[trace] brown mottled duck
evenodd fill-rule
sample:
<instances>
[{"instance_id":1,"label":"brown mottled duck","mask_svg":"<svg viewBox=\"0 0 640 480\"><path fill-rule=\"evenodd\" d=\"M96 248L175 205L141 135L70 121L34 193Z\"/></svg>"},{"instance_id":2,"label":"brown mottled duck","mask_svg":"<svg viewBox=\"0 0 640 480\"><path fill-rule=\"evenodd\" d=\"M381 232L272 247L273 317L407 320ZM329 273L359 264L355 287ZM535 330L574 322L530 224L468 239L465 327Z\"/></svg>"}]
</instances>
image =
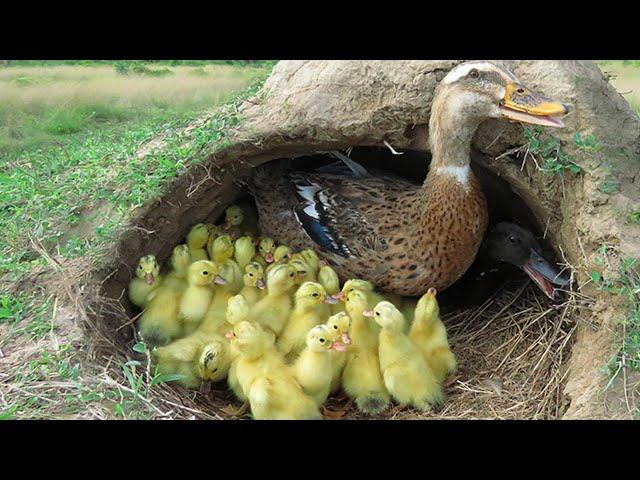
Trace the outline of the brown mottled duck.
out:
<instances>
[{"instance_id":1,"label":"brown mottled duck","mask_svg":"<svg viewBox=\"0 0 640 480\"><path fill-rule=\"evenodd\" d=\"M432 160L425 182L421 186L388 173L329 170L309 172L287 170L282 164L269 164L257 169L251 189L256 201L263 233L295 249L313 248L335 269L341 279L356 278L366 279L383 291L403 295L420 295L431 287L442 290L454 283L469 267L476 256L487 226L487 203L479 183L470 167L470 153L472 138L479 125L486 119L499 118L540 125L563 128L565 124L556 117L567 113L567 107L523 86L511 72L487 61L465 62L451 70L436 88L429 125Z\"/></svg>"}]
</instances>

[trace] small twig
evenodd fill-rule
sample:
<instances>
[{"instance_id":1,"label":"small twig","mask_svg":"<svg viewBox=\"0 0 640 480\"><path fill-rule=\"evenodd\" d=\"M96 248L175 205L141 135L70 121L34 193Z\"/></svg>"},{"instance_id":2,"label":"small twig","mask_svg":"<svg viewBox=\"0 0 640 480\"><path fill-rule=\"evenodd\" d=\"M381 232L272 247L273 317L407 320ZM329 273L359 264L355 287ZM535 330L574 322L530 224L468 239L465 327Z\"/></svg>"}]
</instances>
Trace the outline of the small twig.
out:
<instances>
[{"instance_id":1,"label":"small twig","mask_svg":"<svg viewBox=\"0 0 640 480\"><path fill-rule=\"evenodd\" d=\"M383 142L386 147L391 151L393 155L401 155L405 153L403 152L398 152L390 145L388 141L384 140Z\"/></svg>"}]
</instances>

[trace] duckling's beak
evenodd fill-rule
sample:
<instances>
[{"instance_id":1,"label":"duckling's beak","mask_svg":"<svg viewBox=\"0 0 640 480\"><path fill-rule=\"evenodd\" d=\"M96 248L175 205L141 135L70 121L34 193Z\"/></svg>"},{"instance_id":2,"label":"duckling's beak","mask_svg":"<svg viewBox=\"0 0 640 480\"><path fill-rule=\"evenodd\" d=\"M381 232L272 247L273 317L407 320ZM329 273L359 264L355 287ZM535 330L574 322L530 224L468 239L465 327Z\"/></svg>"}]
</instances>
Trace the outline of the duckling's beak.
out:
<instances>
[{"instance_id":1,"label":"duckling's beak","mask_svg":"<svg viewBox=\"0 0 640 480\"><path fill-rule=\"evenodd\" d=\"M321 268L328 265L328 263L324 260L319 260L318 264L319 266L319 268Z\"/></svg>"},{"instance_id":2,"label":"duckling's beak","mask_svg":"<svg viewBox=\"0 0 640 480\"><path fill-rule=\"evenodd\" d=\"M233 338L233 333L231 332L227 332L225 335L226 338L230 340L234 339Z\"/></svg>"},{"instance_id":3,"label":"duckling's beak","mask_svg":"<svg viewBox=\"0 0 640 480\"><path fill-rule=\"evenodd\" d=\"M499 106L500 113L506 118L525 123L562 128L566 125L556 116L565 115L569 110L567 105L554 101L543 95L533 91L518 83L512 82L507 85L505 89L505 95Z\"/></svg>"},{"instance_id":4,"label":"duckling's beak","mask_svg":"<svg viewBox=\"0 0 640 480\"><path fill-rule=\"evenodd\" d=\"M327 295L326 297L325 295L324 303L327 304L337 304L339 300L333 297L334 296Z\"/></svg>"},{"instance_id":5,"label":"duckling's beak","mask_svg":"<svg viewBox=\"0 0 640 480\"><path fill-rule=\"evenodd\" d=\"M333 298L340 301L344 301L345 293L341 291L332 295Z\"/></svg>"},{"instance_id":6,"label":"duckling's beak","mask_svg":"<svg viewBox=\"0 0 640 480\"><path fill-rule=\"evenodd\" d=\"M352 342L352 341L349 335L346 332L341 335L342 344L343 343L349 346Z\"/></svg>"},{"instance_id":7,"label":"duckling's beak","mask_svg":"<svg viewBox=\"0 0 640 480\"><path fill-rule=\"evenodd\" d=\"M266 254L265 258L264 258L267 263L273 263L274 259L274 258L273 254L269 252L269 253Z\"/></svg>"},{"instance_id":8,"label":"duckling's beak","mask_svg":"<svg viewBox=\"0 0 640 480\"><path fill-rule=\"evenodd\" d=\"M218 275L217 274L214 280L214 283L220 285L225 285L228 283L227 280L222 277Z\"/></svg>"},{"instance_id":9,"label":"duckling's beak","mask_svg":"<svg viewBox=\"0 0 640 480\"><path fill-rule=\"evenodd\" d=\"M523 269L527 274L550 299L555 300L558 293L554 285L565 287L569 285L569 279L560 275L560 274L550 263L535 250L531 248L531 255L529 261L522 265Z\"/></svg>"},{"instance_id":10,"label":"duckling's beak","mask_svg":"<svg viewBox=\"0 0 640 480\"><path fill-rule=\"evenodd\" d=\"M256 284L257 287L262 290L262 289L266 288L265 282L261 279L259 279Z\"/></svg>"},{"instance_id":11,"label":"duckling's beak","mask_svg":"<svg viewBox=\"0 0 640 480\"><path fill-rule=\"evenodd\" d=\"M343 343L339 342L333 342L330 348L330 349L335 350L341 352L345 352L347 348L346 347Z\"/></svg>"},{"instance_id":12,"label":"duckling's beak","mask_svg":"<svg viewBox=\"0 0 640 480\"><path fill-rule=\"evenodd\" d=\"M145 280L147 285L152 285L154 281L154 277L153 274L149 273L148 273L146 274L145 275Z\"/></svg>"},{"instance_id":13,"label":"duckling's beak","mask_svg":"<svg viewBox=\"0 0 640 480\"><path fill-rule=\"evenodd\" d=\"M363 315L366 317L373 317L374 313L373 310L369 309L363 311Z\"/></svg>"}]
</instances>

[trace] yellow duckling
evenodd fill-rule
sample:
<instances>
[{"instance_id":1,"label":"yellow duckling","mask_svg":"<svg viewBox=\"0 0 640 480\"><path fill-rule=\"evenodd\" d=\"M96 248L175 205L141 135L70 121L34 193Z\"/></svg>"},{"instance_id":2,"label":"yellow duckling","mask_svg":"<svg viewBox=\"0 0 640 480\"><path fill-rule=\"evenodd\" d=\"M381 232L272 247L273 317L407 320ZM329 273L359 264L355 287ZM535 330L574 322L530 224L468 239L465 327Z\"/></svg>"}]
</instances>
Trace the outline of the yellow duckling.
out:
<instances>
[{"instance_id":1,"label":"yellow duckling","mask_svg":"<svg viewBox=\"0 0 640 480\"><path fill-rule=\"evenodd\" d=\"M204 224L195 224L190 230L187 236L186 242L189 248L193 262L201 260L208 260L209 258L205 249L206 246L209 239L210 231L208 226Z\"/></svg>"},{"instance_id":2,"label":"yellow duckling","mask_svg":"<svg viewBox=\"0 0 640 480\"><path fill-rule=\"evenodd\" d=\"M182 323L179 319L179 310L181 294L168 287L166 288L161 287L151 292L146 307L139 320L138 327L140 333L146 343L152 347L165 345L171 341L184 335Z\"/></svg>"},{"instance_id":3,"label":"yellow duckling","mask_svg":"<svg viewBox=\"0 0 640 480\"><path fill-rule=\"evenodd\" d=\"M214 295L212 285L219 269L214 263L208 260L200 260L191 264L188 270L188 286L184 292L180 301L179 314L187 334L194 331L202 322L208 310Z\"/></svg>"},{"instance_id":4,"label":"yellow duckling","mask_svg":"<svg viewBox=\"0 0 640 480\"><path fill-rule=\"evenodd\" d=\"M431 410L431 405L440 405L443 401L443 394L440 382L426 361L417 345L404 333L404 316L393 304L387 301L383 301L378 303L374 309L374 320L382 329L379 336L379 351L380 367L386 388L395 400L401 405L410 405L423 411Z\"/></svg>"},{"instance_id":5,"label":"yellow duckling","mask_svg":"<svg viewBox=\"0 0 640 480\"><path fill-rule=\"evenodd\" d=\"M277 336L282 332L292 311L292 299L289 291L295 286L296 278L296 269L288 264L284 264L278 266L271 270L267 276L267 295L256 303L251 314L251 319L260 324L263 328L271 331Z\"/></svg>"},{"instance_id":6,"label":"yellow duckling","mask_svg":"<svg viewBox=\"0 0 640 480\"><path fill-rule=\"evenodd\" d=\"M242 234L242 230L241 226L244 221L244 213L242 208L236 205L233 205L228 207L225 211L225 222L222 227L223 232L229 235L232 239L236 239Z\"/></svg>"},{"instance_id":7,"label":"yellow duckling","mask_svg":"<svg viewBox=\"0 0 640 480\"><path fill-rule=\"evenodd\" d=\"M128 288L128 295L131 302L141 308L145 308L149 294L160 286L162 282L162 278L160 275L160 266L157 261L155 255L150 254L144 256L139 259L137 267L135 271L135 276L131 281Z\"/></svg>"},{"instance_id":8,"label":"yellow duckling","mask_svg":"<svg viewBox=\"0 0 640 480\"><path fill-rule=\"evenodd\" d=\"M318 272L320 267L320 261L315 251L311 249L305 249L291 255L291 261L299 258L305 261L305 262L309 267L308 278L309 279L305 281L316 281Z\"/></svg>"},{"instance_id":9,"label":"yellow duckling","mask_svg":"<svg viewBox=\"0 0 640 480\"><path fill-rule=\"evenodd\" d=\"M305 282L316 282L316 277L313 273L312 269L305 260L301 257L293 257L292 255L292 259L288 264L292 266L297 270L297 280L298 286Z\"/></svg>"},{"instance_id":10,"label":"yellow duckling","mask_svg":"<svg viewBox=\"0 0 640 480\"><path fill-rule=\"evenodd\" d=\"M345 392L351 397L355 399L358 409L365 414L376 414L387 408L390 400L389 395L384 384L380 369L378 349L378 339L379 329L375 323L368 320L373 314L371 309L369 297L361 291L356 289L348 294L346 300L346 309L351 319L351 326L350 335L352 342L347 352L347 358L342 377L342 385Z\"/></svg>"},{"instance_id":11,"label":"yellow duckling","mask_svg":"<svg viewBox=\"0 0 640 480\"><path fill-rule=\"evenodd\" d=\"M340 283L337 274L333 268L321 261L321 267L318 273L318 281L324 288L328 295L336 299L336 295L340 292ZM337 301L330 306L331 313L334 314L344 311L344 303Z\"/></svg>"},{"instance_id":12,"label":"yellow duckling","mask_svg":"<svg viewBox=\"0 0 640 480\"><path fill-rule=\"evenodd\" d=\"M255 256L256 250L254 245L253 240L250 236L243 236L239 238L235 241L234 256L235 260L243 271L247 265L252 262L253 257Z\"/></svg>"},{"instance_id":13,"label":"yellow duckling","mask_svg":"<svg viewBox=\"0 0 640 480\"><path fill-rule=\"evenodd\" d=\"M345 299L350 292L354 290L359 290L367 294L372 302L373 306L383 300L390 301L399 307L402 305L402 297L398 295L388 294L383 295L375 291L372 283L368 281L360 279L351 279L346 281L340 293L336 294L336 298L341 299Z\"/></svg>"},{"instance_id":14,"label":"yellow duckling","mask_svg":"<svg viewBox=\"0 0 640 480\"><path fill-rule=\"evenodd\" d=\"M332 342L338 342L346 346L350 345L352 342L349 335L351 319L347 313L343 311L333 315L329 318L326 324ZM340 389L343 370L347 360L346 349L344 352L338 349L333 349L329 354L331 358L332 370L332 378L330 388L332 394Z\"/></svg>"},{"instance_id":15,"label":"yellow duckling","mask_svg":"<svg viewBox=\"0 0 640 480\"><path fill-rule=\"evenodd\" d=\"M263 267L258 262L251 262L244 269L245 272L243 278L244 286L240 292L246 300L248 304L252 306L266 295L266 285L264 279Z\"/></svg>"},{"instance_id":16,"label":"yellow duckling","mask_svg":"<svg viewBox=\"0 0 640 480\"><path fill-rule=\"evenodd\" d=\"M244 321L234 326L231 342L239 353L235 368L235 373L244 398L248 399L254 419L279 419L283 420L304 419L321 419L321 415L315 402L305 394L271 341L270 337L257 324Z\"/></svg>"},{"instance_id":17,"label":"yellow duckling","mask_svg":"<svg viewBox=\"0 0 640 480\"><path fill-rule=\"evenodd\" d=\"M209 332L215 332L224 335L232 328L226 320L227 303L230 298L238 293L242 287L242 274L239 267L236 262L232 260L228 260L219 267L218 272L214 279L215 287L213 298L203 320L202 328Z\"/></svg>"},{"instance_id":18,"label":"yellow duckling","mask_svg":"<svg viewBox=\"0 0 640 480\"><path fill-rule=\"evenodd\" d=\"M207 251L211 260L220 265L234 257L234 244L231 238L228 234L223 234L214 239L215 240L207 242Z\"/></svg>"},{"instance_id":19,"label":"yellow duckling","mask_svg":"<svg viewBox=\"0 0 640 480\"><path fill-rule=\"evenodd\" d=\"M449 374L457 370L457 362L455 356L450 348L447 337L446 329L439 316L439 307L436 297L437 291L432 287L419 300L415 310L414 320L409 331L409 337L421 350L427 362L440 382Z\"/></svg>"},{"instance_id":20,"label":"yellow duckling","mask_svg":"<svg viewBox=\"0 0 640 480\"><path fill-rule=\"evenodd\" d=\"M196 331L190 335L172 342L165 346L159 347L153 354L160 373L164 375L177 374L183 376L178 381L185 386L191 388L197 388L203 380L219 381L225 377L230 363L229 344L223 337Z\"/></svg>"},{"instance_id":21,"label":"yellow duckling","mask_svg":"<svg viewBox=\"0 0 640 480\"><path fill-rule=\"evenodd\" d=\"M333 371L330 351L345 352L347 347L339 341L333 342L330 330L324 325L317 325L310 330L306 337L306 346L302 351L293 365L295 379L300 385L305 393L313 399L318 407L322 406L330 392Z\"/></svg>"},{"instance_id":22,"label":"yellow duckling","mask_svg":"<svg viewBox=\"0 0 640 480\"><path fill-rule=\"evenodd\" d=\"M164 280L163 285L174 289L176 292L181 293L187 288L188 284L187 278L188 274L188 269L192 262L189 248L187 244L182 244L174 247L171 259L171 271L166 276Z\"/></svg>"},{"instance_id":23,"label":"yellow duckling","mask_svg":"<svg viewBox=\"0 0 640 480\"><path fill-rule=\"evenodd\" d=\"M295 293L295 304L292 312L285 326L277 340L276 345L278 349L285 357L289 361L293 359L304 349L307 335L310 330L314 327L325 322L330 314L328 304L338 302L326 294L325 290L320 284L312 282L304 282Z\"/></svg>"},{"instance_id":24,"label":"yellow duckling","mask_svg":"<svg viewBox=\"0 0 640 480\"><path fill-rule=\"evenodd\" d=\"M259 263L266 269L268 265L274 262L274 252L276 247L275 242L272 238L268 237L263 237L259 242L258 247L258 251L253 260Z\"/></svg>"},{"instance_id":25,"label":"yellow duckling","mask_svg":"<svg viewBox=\"0 0 640 480\"><path fill-rule=\"evenodd\" d=\"M287 263L291 259L292 251L288 246L284 245L279 245L274 251L274 263L277 264Z\"/></svg>"}]
</instances>

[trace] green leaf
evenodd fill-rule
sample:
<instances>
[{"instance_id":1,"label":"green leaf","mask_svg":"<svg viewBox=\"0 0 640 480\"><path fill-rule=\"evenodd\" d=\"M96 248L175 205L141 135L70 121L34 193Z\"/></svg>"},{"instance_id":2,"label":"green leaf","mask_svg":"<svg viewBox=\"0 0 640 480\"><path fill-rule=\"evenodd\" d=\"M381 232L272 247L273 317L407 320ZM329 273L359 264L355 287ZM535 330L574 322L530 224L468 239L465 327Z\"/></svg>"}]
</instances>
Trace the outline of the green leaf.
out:
<instances>
[{"instance_id":1,"label":"green leaf","mask_svg":"<svg viewBox=\"0 0 640 480\"><path fill-rule=\"evenodd\" d=\"M601 282L602 278L600 272L596 271L592 271L591 274L591 278L594 282L599 283Z\"/></svg>"},{"instance_id":2,"label":"green leaf","mask_svg":"<svg viewBox=\"0 0 640 480\"><path fill-rule=\"evenodd\" d=\"M160 374L153 378L151 382L152 385L156 385L160 383L164 383L169 382L181 380L186 378L186 375L180 374Z\"/></svg>"},{"instance_id":3,"label":"green leaf","mask_svg":"<svg viewBox=\"0 0 640 480\"><path fill-rule=\"evenodd\" d=\"M132 348L135 352L142 353L146 353L147 351L147 347L145 343L143 342L137 342Z\"/></svg>"}]
</instances>

